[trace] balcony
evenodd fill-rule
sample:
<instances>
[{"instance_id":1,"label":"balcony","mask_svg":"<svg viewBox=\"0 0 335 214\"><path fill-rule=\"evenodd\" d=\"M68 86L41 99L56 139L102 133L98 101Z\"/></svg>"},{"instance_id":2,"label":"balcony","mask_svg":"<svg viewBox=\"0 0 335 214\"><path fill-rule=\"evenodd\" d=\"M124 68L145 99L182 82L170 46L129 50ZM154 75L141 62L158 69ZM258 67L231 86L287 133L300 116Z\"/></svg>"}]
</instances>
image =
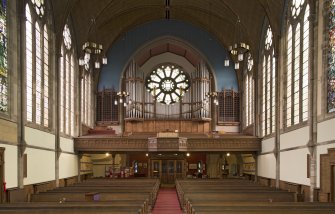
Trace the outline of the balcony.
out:
<instances>
[{"instance_id":1,"label":"balcony","mask_svg":"<svg viewBox=\"0 0 335 214\"><path fill-rule=\"evenodd\" d=\"M206 151L211 152L228 151L257 152L261 150L260 138L251 136L233 135L225 135L218 137L192 137L192 135L188 135L188 137L159 137L137 138L133 136L129 137L91 136L84 136L75 138L75 151L80 152L101 152L112 151L125 152L129 151L148 152L168 152L185 151L183 152Z\"/></svg>"}]
</instances>

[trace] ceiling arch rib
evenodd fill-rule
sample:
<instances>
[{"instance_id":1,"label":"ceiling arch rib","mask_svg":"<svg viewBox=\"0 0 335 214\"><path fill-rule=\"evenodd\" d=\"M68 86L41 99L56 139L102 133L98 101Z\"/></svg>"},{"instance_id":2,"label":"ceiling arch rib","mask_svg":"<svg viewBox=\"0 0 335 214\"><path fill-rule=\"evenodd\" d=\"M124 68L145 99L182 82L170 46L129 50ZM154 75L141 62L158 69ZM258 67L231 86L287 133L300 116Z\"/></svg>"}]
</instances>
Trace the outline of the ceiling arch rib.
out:
<instances>
[{"instance_id":1,"label":"ceiling arch rib","mask_svg":"<svg viewBox=\"0 0 335 214\"><path fill-rule=\"evenodd\" d=\"M195 67L200 61L200 57L185 47L184 47L180 45L174 44L170 42L158 42L160 43L155 46L150 48L146 48L142 50L138 53L136 55L135 60L139 66L141 66L146 63L149 59L156 56L167 52L172 53L185 58L188 61Z\"/></svg>"}]
</instances>

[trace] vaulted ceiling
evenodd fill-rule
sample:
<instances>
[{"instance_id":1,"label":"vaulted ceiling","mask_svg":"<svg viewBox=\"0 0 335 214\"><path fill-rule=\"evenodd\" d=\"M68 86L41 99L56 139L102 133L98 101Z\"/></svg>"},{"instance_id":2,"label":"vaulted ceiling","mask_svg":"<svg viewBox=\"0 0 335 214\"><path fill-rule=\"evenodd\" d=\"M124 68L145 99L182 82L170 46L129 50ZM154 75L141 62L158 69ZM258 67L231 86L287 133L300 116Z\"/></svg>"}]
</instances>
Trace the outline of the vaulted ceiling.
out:
<instances>
[{"instance_id":1,"label":"vaulted ceiling","mask_svg":"<svg viewBox=\"0 0 335 214\"><path fill-rule=\"evenodd\" d=\"M237 16L241 21L243 34L249 43L253 52L257 53L261 36L263 23L267 16L275 36L279 34L285 0L170 0L170 19L175 19L187 22L200 27L210 32L226 47L233 43ZM54 13L54 21L57 35L60 36L68 16L71 18L77 45L78 48L87 40L95 35L90 24L93 17L96 21L96 31L100 41L107 48L111 46L115 40L128 30L144 23L152 21L166 18L166 0L52 0L52 6Z\"/></svg>"}]
</instances>

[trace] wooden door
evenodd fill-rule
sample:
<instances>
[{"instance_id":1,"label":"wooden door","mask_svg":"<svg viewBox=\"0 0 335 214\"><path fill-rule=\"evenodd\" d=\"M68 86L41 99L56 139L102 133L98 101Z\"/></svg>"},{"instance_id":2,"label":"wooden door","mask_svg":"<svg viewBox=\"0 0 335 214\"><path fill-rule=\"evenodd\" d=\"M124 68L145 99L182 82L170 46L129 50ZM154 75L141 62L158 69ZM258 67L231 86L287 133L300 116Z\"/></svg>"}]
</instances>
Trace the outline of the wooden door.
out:
<instances>
[{"instance_id":1,"label":"wooden door","mask_svg":"<svg viewBox=\"0 0 335 214\"><path fill-rule=\"evenodd\" d=\"M183 169L184 161L182 160L176 160L176 165L175 170L176 174L176 178L180 178L179 179L183 178Z\"/></svg>"},{"instance_id":2,"label":"wooden door","mask_svg":"<svg viewBox=\"0 0 335 214\"><path fill-rule=\"evenodd\" d=\"M332 202L335 202L335 165L332 165L332 172L331 181L331 185L332 191L331 192Z\"/></svg>"},{"instance_id":3,"label":"wooden door","mask_svg":"<svg viewBox=\"0 0 335 214\"><path fill-rule=\"evenodd\" d=\"M173 160L168 160L167 163L168 168L167 181L168 184L173 184L175 181L175 176L176 178L175 171L175 162L177 161Z\"/></svg>"},{"instance_id":4,"label":"wooden door","mask_svg":"<svg viewBox=\"0 0 335 214\"><path fill-rule=\"evenodd\" d=\"M165 184L168 183L168 176L169 178L168 174L168 170L169 172L168 167L168 160L162 160L162 166L161 164L162 172L161 183Z\"/></svg>"},{"instance_id":5,"label":"wooden door","mask_svg":"<svg viewBox=\"0 0 335 214\"><path fill-rule=\"evenodd\" d=\"M164 184L174 184L176 178L183 178L184 170L184 160L180 159L154 159L152 160L151 161L151 177L154 178L159 178L161 183Z\"/></svg>"},{"instance_id":6,"label":"wooden door","mask_svg":"<svg viewBox=\"0 0 335 214\"><path fill-rule=\"evenodd\" d=\"M153 178L157 178L161 179L161 161L159 160L153 160L152 163L152 167L151 165L152 172L151 174Z\"/></svg>"}]
</instances>

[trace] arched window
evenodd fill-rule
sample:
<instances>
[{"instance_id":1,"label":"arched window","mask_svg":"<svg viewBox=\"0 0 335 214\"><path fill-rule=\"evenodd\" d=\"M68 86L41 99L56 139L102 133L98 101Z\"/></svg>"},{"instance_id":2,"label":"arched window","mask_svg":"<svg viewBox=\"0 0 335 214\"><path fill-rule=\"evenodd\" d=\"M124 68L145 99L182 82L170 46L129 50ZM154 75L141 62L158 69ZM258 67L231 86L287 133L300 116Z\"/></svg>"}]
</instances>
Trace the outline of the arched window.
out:
<instances>
[{"instance_id":1,"label":"arched window","mask_svg":"<svg viewBox=\"0 0 335 214\"><path fill-rule=\"evenodd\" d=\"M25 48L26 63L25 67L26 75L26 120L29 122L46 127L49 127L49 92L50 94L49 85L49 72L50 68L49 57L49 31L47 14L45 14L45 6L43 0L31 0L26 4L25 13L26 18L25 25Z\"/></svg>"},{"instance_id":2,"label":"arched window","mask_svg":"<svg viewBox=\"0 0 335 214\"><path fill-rule=\"evenodd\" d=\"M82 123L86 124L88 126L92 126L92 100L91 96L92 92L92 77L90 73L86 68L89 69L89 64L84 66L86 67L85 68L83 77L81 80L81 117Z\"/></svg>"},{"instance_id":3,"label":"arched window","mask_svg":"<svg viewBox=\"0 0 335 214\"><path fill-rule=\"evenodd\" d=\"M0 112L7 112L8 110L8 80L7 61L7 9L7 1L5 0L1 0L0 3Z\"/></svg>"},{"instance_id":4,"label":"arched window","mask_svg":"<svg viewBox=\"0 0 335 214\"><path fill-rule=\"evenodd\" d=\"M328 31L329 37L328 66L328 87L327 91L328 91L327 97L328 97L327 101L328 107L327 109L329 113L331 112L335 112L335 1L330 1L330 5L329 10L330 15L328 24L329 26L329 33Z\"/></svg>"},{"instance_id":5,"label":"arched window","mask_svg":"<svg viewBox=\"0 0 335 214\"><path fill-rule=\"evenodd\" d=\"M67 135L74 136L75 132L75 96L76 78L74 64L75 63L74 56L74 49L72 44L72 40L70 30L66 23L63 30L63 41L61 47L60 68L60 128L60 132Z\"/></svg>"},{"instance_id":6,"label":"arched window","mask_svg":"<svg viewBox=\"0 0 335 214\"><path fill-rule=\"evenodd\" d=\"M254 123L254 112L253 114L254 108L254 82L252 73L253 65L253 59L251 53L249 53L248 56L247 66L247 70L245 74L245 94L244 92L245 98L245 107L246 105L245 112L245 126L248 126Z\"/></svg>"},{"instance_id":7,"label":"arched window","mask_svg":"<svg viewBox=\"0 0 335 214\"><path fill-rule=\"evenodd\" d=\"M308 96L309 74L309 37L310 33L309 12L310 14L309 7L307 0L292 0L289 5L287 20L286 55L287 59L286 70L286 127L298 124L308 120Z\"/></svg>"},{"instance_id":8,"label":"arched window","mask_svg":"<svg viewBox=\"0 0 335 214\"><path fill-rule=\"evenodd\" d=\"M91 62L90 58L90 54L86 53L85 52L84 60L84 64L83 75L81 81L81 117L82 123L83 123L90 127L93 125L92 122L92 99L91 95L92 93L92 83L91 85L92 79L92 74L90 61Z\"/></svg>"},{"instance_id":9,"label":"arched window","mask_svg":"<svg viewBox=\"0 0 335 214\"><path fill-rule=\"evenodd\" d=\"M262 103L261 107L262 111L261 123L262 131L262 136L269 135L275 131L275 118L276 114L275 110L276 104L276 59L274 55L274 49L272 29L269 24L266 31L264 45L262 51L262 76L262 85L261 83L262 91Z\"/></svg>"}]
</instances>

